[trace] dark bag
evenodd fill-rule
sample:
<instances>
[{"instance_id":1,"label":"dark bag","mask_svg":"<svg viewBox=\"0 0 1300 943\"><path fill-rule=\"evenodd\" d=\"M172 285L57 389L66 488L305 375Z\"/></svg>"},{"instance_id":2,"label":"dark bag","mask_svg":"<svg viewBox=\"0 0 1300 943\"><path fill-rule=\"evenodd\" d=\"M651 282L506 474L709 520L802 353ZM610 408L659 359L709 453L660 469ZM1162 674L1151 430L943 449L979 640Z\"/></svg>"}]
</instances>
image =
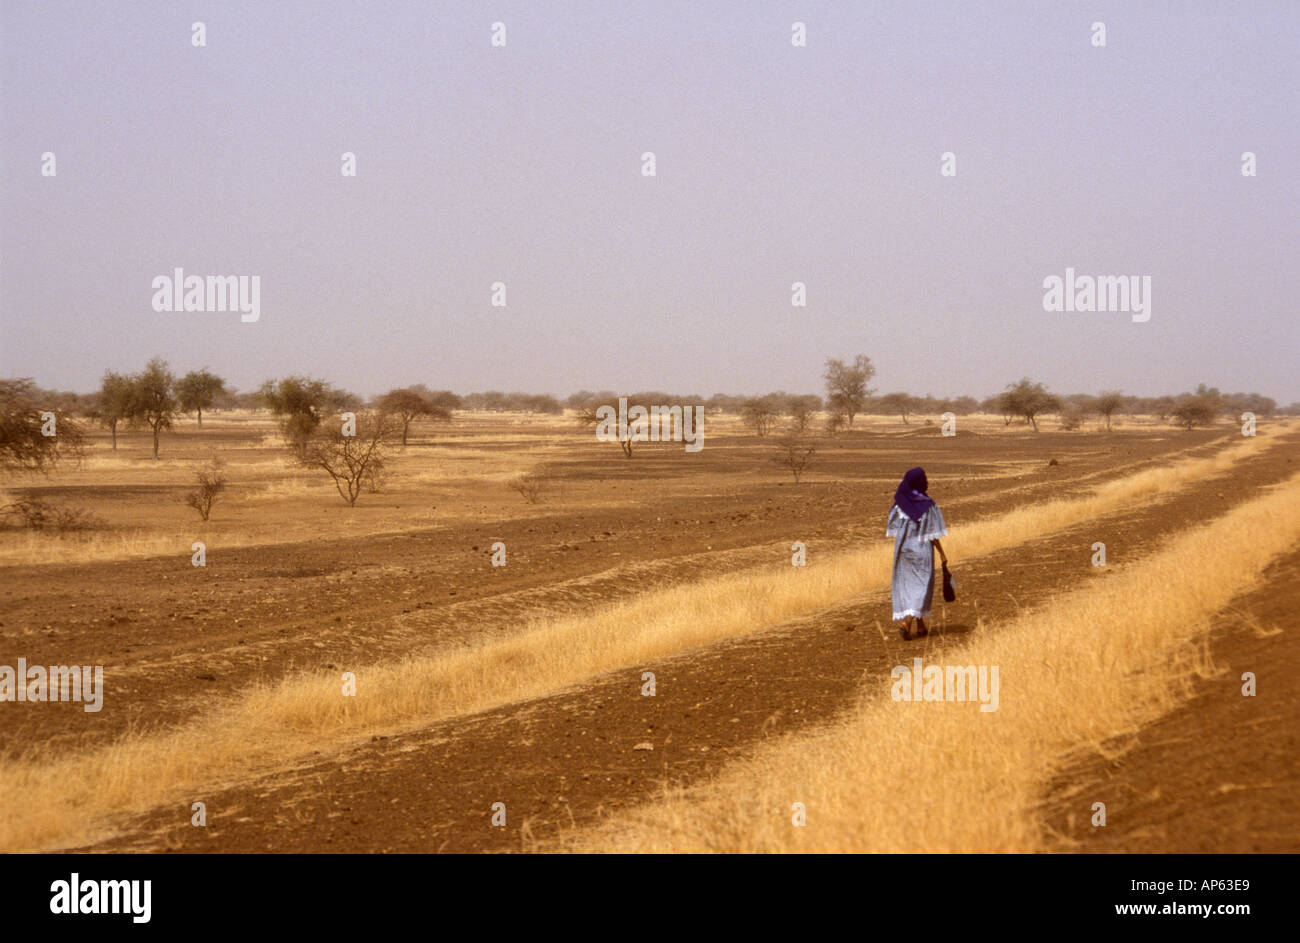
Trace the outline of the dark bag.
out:
<instances>
[{"instance_id":1,"label":"dark bag","mask_svg":"<svg viewBox=\"0 0 1300 943\"><path fill-rule=\"evenodd\" d=\"M947 565L945 561L942 566L943 584L943 598L945 602L953 602L956 598L954 585L952 577Z\"/></svg>"}]
</instances>

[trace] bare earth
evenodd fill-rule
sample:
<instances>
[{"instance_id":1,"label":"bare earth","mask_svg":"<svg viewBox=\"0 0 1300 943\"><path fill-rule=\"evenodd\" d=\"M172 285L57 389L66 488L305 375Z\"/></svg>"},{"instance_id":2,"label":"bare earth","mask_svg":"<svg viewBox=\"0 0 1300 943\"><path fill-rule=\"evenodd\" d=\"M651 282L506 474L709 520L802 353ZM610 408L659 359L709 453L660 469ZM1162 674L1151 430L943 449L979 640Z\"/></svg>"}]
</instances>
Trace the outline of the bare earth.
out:
<instances>
[{"instance_id":1,"label":"bare earth","mask_svg":"<svg viewBox=\"0 0 1300 943\"><path fill-rule=\"evenodd\" d=\"M295 669L352 666L516 630L524 617L582 611L620 597L755 565L786 566L792 540L807 542L810 560L879 536L899 470L924 464L951 529L1033 499L1078 493L1104 480L1190 454L1209 455L1231 439L1224 432L940 439L936 434L852 437L826 454L805 483L782 482L766 454L739 440L713 440L706 465L684 470L681 452L658 446L622 463L601 450L550 464L556 476L618 497L607 510L540 506L522 515L504 490L494 503L501 515L387 533L211 551L207 569L190 567L188 555L58 566L0 568L7 605L0 628L0 663L105 664L109 692L100 715L59 703L8 715L0 745L13 752L107 742L128 729L175 725L258 679L276 679ZM1296 438L1235 470L1231 488L1222 478L1194 484L1165 503L1149 503L971 562L953 561L960 599L943 610L932 638L905 643L889 630L888 589L767 632L610 675L566 693L438 724L200 796L210 811L207 828L191 827L189 802L144 816L94 851L517 851L550 847L569 830L655 797L665 785L699 782L765 737L830 720L850 705L863 680L886 679L891 666L959 639L975 627L1045 603L1053 595L1113 571L1091 567L1091 543L1102 539L1115 567L1154 551L1169 535L1252 497L1296 470ZM1260 639L1237 618L1216 630L1214 658L1232 669L1187 706L1144 731L1140 744L1109 770L1088 762L1062 779L1051 823L1085 850L1228 850L1300 848L1294 813L1278 827L1279 794L1296 797L1296 634L1288 631ZM1263 591L1240 602L1267 626L1295 628L1300 572L1295 557L1268 574ZM1085 780L1087 796L1108 794L1112 827L1093 831L1066 795ZM497 539L511 548L508 567L491 568L485 551ZM1240 698L1240 670L1258 674L1260 698ZM507 803L508 827L489 826L493 802ZM641 672L657 675L657 697L641 697ZM1165 799L1148 809L1141 799L1157 788ZM1213 848L1216 834L1237 846Z\"/></svg>"},{"instance_id":2,"label":"bare earth","mask_svg":"<svg viewBox=\"0 0 1300 943\"><path fill-rule=\"evenodd\" d=\"M1066 847L1083 852L1293 853L1300 849L1300 679L1300 551L1276 562L1265 572L1259 588L1238 598L1215 622L1210 647L1218 675L1199 681L1195 698L1143 730L1136 743L1111 762L1098 757L1063 774L1053 804L1052 827L1061 833ZM1107 827L1092 827L1090 808L1097 801L1106 802ZM1256 696L1243 697L1243 672L1256 674Z\"/></svg>"}]
</instances>

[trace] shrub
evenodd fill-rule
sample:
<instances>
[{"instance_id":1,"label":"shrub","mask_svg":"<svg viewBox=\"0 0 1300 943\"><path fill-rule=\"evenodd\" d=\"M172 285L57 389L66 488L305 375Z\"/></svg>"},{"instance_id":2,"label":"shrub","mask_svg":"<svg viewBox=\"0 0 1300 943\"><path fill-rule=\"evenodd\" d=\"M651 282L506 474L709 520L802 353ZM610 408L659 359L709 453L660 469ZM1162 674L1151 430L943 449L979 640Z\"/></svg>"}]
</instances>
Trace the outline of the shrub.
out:
<instances>
[{"instance_id":1,"label":"shrub","mask_svg":"<svg viewBox=\"0 0 1300 943\"><path fill-rule=\"evenodd\" d=\"M528 472L508 482L509 487L517 492L530 504L540 503L541 496L548 483L545 477L535 472Z\"/></svg>"},{"instance_id":2,"label":"shrub","mask_svg":"<svg viewBox=\"0 0 1300 943\"><path fill-rule=\"evenodd\" d=\"M106 525L103 520L90 512L83 509L58 506L30 496L24 496L9 504L0 507L0 519L10 528L23 528L45 533L51 533L60 536L72 532L98 529Z\"/></svg>"},{"instance_id":3,"label":"shrub","mask_svg":"<svg viewBox=\"0 0 1300 943\"><path fill-rule=\"evenodd\" d=\"M227 480L224 474L224 462L214 457L207 466L196 473L198 488L187 495L184 501L187 505L197 510L204 522L208 521L212 506L217 496L226 488Z\"/></svg>"},{"instance_id":4,"label":"shrub","mask_svg":"<svg viewBox=\"0 0 1300 943\"><path fill-rule=\"evenodd\" d=\"M778 454L772 460L791 471L796 484L801 480L801 476L813 459L816 451L814 447L804 444L793 438L787 438L780 443Z\"/></svg>"}]
</instances>

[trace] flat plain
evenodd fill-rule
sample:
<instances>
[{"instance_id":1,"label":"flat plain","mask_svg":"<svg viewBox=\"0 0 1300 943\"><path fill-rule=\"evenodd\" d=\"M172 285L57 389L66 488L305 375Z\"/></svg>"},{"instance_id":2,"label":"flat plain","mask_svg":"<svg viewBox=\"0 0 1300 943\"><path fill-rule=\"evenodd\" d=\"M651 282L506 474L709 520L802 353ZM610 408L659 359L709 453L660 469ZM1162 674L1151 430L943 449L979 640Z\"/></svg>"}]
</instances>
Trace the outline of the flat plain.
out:
<instances>
[{"instance_id":1,"label":"flat plain","mask_svg":"<svg viewBox=\"0 0 1300 943\"><path fill-rule=\"evenodd\" d=\"M1293 526L1277 514L1275 542L1248 583L1177 539L1294 493L1300 428L1279 419L1248 440L1232 425L1186 432L1142 419L1119 420L1114 431L1034 432L990 416L962 417L950 438L933 422L862 417L847 434L807 437L817 455L800 482L778 462L777 436L752 436L734 416L709 417L701 453L674 443L641 444L630 458L565 417L459 412L450 424L417 424L375 489L347 508L325 475L295 465L268 415L231 411L180 424L153 462L146 436L92 437L81 464L6 480L6 490L95 514L99 528L60 536L11 529L0 534L0 664L104 665L104 708L91 714L75 703L3 704L0 850L281 851L780 850L1300 850L1297 754L1300 570ZM1066 726L1077 701L1035 692L1034 710L1064 720L1032 745L1044 766L1005 796L948 767L947 726L985 722L974 706L917 727L907 742L933 784L899 800L917 838L895 837L863 800L838 802L841 761L886 791L901 761L868 769L838 758L816 779L793 757L811 743L832 743L887 701L894 665L966 658L967 649L1032 628L1036 613L1079 623L1052 632L1060 646L1143 645L1145 658L1096 675L1116 709L1106 724ZM932 636L905 643L890 626L885 519L901 472L922 464L948 521L958 601L937 605ZM1147 641L1123 617L1094 623L1088 600L1126 572L1176 555L1231 598ZM184 502L197 466L218 454L231 481L205 524ZM952 824L1001 803L1012 828L969 830ZM509 486L526 471L544 481L536 504ZM779 807L764 789L797 770ZM1003 672L1004 713L1024 690ZM1240 674L1255 671L1260 693L1242 697ZM807 824L791 824L792 802L806 806ZM1106 826L1094 824L1093 802L1107 804ZM1106 566L1095 566L1095 542L1105 543ZM800 543L807 565L791 566Z\"/></svg>"}]
</instances>

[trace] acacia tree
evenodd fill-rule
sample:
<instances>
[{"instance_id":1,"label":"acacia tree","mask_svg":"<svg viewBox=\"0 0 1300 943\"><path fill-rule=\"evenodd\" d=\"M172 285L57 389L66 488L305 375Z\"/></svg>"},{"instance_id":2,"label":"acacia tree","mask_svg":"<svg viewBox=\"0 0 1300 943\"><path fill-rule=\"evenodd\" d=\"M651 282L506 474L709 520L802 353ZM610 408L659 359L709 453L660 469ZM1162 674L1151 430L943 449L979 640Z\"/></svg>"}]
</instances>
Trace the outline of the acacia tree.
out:
<instances>
[{"instance_id":1,"label":"acacia tree","mask_svg":"<svg viewBox=\"0 0 1300 943\"><path fill-rule=\"evenodd\" d=\"M912 407L913 397L905 393L897 392L888 394L880 398L879 402L880 406L892 413L896 413L900 415L905 425L909 425L908 415Z\"/></svg>"},{"instance_id":2,"label":"acacia tree","mask_svg":"<svg viewBox=\"0 0 1300 943\"><path fill-rule=\"evenodd\" d=\"M616 410L617 406L610 403L603 403L593 400L583 405L577 409L576 421L580 427L596 427L599 435L599 427L607 420L599 414L603 406L607 406ZM628 428L626 436L618 437L617 440L625 457L630 458L633 452L633 436L631 428Z\"/></svg>"},{"instance_id":3,"label":"acacia tree","mask_svg":"<svg viewBox=\"0 0 1300 943\"><path fill-rule=\"evenodd\" d=\"M281 432L302 456L309 438L321 424L328 410L347 401L349 394L334 388L324 380L298 376L288 376L277 381L269 380L262 384L257 393L258 400L270 409L273 414L281 418Z\"/></svg>"},{"instance_id":4,"label":"acacia tree","mask_svg":"<svg viewBox=\"0 0 1300 943\"><path fill-rule=\"evenodd\" d=\"M1225 397L1225 407L1228 412L1238 415L1242 412L1248 411L1260 416L1270 416L1277 411L1277 404L1275 400L1260 393L1233 393Z\"/></svg>"},{"instance_id":5,"label":"acacia tree","mask_svg":"<svg viewBox=\"0 0 1300 943\"><path fill-rule=\"evenodd\" d=\"M198 427L202 426L202 410L211 407L216 400L227 392L225 381L220 377L212 374L205 366L202 370L189 372L178 381L176 389L180 409L185 412L196 412Z\"/></svg>"},{"instance_id":6,"label":"acacia tree","mask_svg":"<svg viewBox=\"0 0 1300 943\"><path fill-rule=\"evenodd\" d=\"M823 376L826 383L828 406L833 413L842 413L851 429L855 415L862 412L870 395L876 391L866 386L876 372L868 356L858 355L851 366L842 361L834 359L827 359Z\"/></svg>"},{"instance_id":7,"label":"acacia tree","mask_svg":"<svg viewBox=\"0 0 1300 943\"><path fill-rule=\"evenodd\" d=\"M1005 415L1016 416L1027 420L1036 433L1038 430L1036 418L1041 413L1061 409L1061 402L1059 398L1047 391L1042 383L1036 383L1025 377L1017 383L1009 385L1007 389L999 398L1000 408Z\"/></svg>"},{"instance_id":8,"label":"acacia tree","mask_svg":"<svg viewBox=\"0 0 1300 943\"><path fill-rule=\"evenodd\" d=\"M770 432L778 417L777 408L771 397L747 399L741 409L741 416L746 425L759 437L765 437Z\"/></svg>"},{"instance_id":9,"label":"acacia tree","mask_svg":"<svg viewBox=\"0 0 1300 943\"><path fill-rule=\"evenodd\" d=\"M805 433L812 422L815 414L815 407L805 400L798 399L791 404L789 411L790 421L790 431L797 436Z\"/></svg>"},{"instance_id":10,"label":"acacia tree","mask_svg":"<svg viewBox=\"0 0 1300 943\"><path fill-rule=\"evenodd\" d=\"M417 384L412 388L428 397L433 406L442 408L450 412L462 408L463 402L460 396L448 390L429 391L423 384Z\"/></svg>"},{"instance_id":11,"label":"acacia tree","mask_svg":"<svg viewBox=\"0 0 1300 943\"><path fill-rule=\"evenodd\" d=\"M995 394L981 401L978 407L980 412L1000 415L1004 421L1004 425L1009 425L1013 421L1015 417L1007 412L1004 394Z\"/></svg>"},{"instance_id":12,"label":"acacia tree","mask_svg":"<svg viewBox=\"0 0 1300 943\"><path fill-rule=\"evenodd\" d=\"M1176 405L1176 401L1174 397L1167 395L1156 397L1150 401L1150 410L1159 420L1163 421L1170 417Z\"/></svg>"},{"instance_id":13,"label":"acacia tree","mask_svg":"<svg viewBox=\"0 0 1300 943\"><path fill-rule=\"evenodd\" d=\"M96 401L90 412L91 417L111 432L113 450L117 450L117 433L119 424L127 422L131 419L132 389L132 381L128 376L110 371L106 371L101 381L101 387L96 396Z\"/></svg>"},{"instance_id":14,"label":"acacia tree","mask_svg":"<svg viewBox=\"0 0 1300 943\"><path fill-rule=\"evenodd\" d=\"M1106 430L1111 432L1112 424L1112 416L1123 407L1125 400L1122 391L1112 391L1101 392L1093 404L1095 411L1104 419Z\"/></svg>"},{"instance_id":15,"label":"acacia tree","mask_svg":"<svg viewBox=\"0 0 1300 943\"><path fill-rule=\"evenodd\" d=\"M1216 387L1208 387L1205 383L1200 383L1191 396L1210 410L1211 414L1210 421L1223 413L1227 404L1227 397Z\"/></svg>"},{"instance_id":16,"label":"acacia tree","mask_svg":"<svg viewBox=\"0 0 1300 943\"><path fill-rule=\"evenodd\" d=\"M380 411L397 417L401 422L401 444L404 449L407 444L408 432L411 422L418 418L427 417L442 421L451 421L451 411L444 406L434 403L430 395L415 387L392 390L380 397L376 404Z\"/></svg>"},{"instance_id":17,"label":"acacia tree","mask_svg":"<svg viewBox=\"0 0 1300 943\"><path fill-rule=\"evenodd\" d=\"M1210 425L1223 409L1223 397L1217 388L1207 388L1204 384L1200 384L1194 393L1182 395L1170 411L1170 417L1179 425L1188 431L1199 425Z\"/></svg>"},{"instance_id":18,"label":"acacia tree","mask_svg":"<svg viewBox=\"0 0 1300 943\"><path fill-rule=\"evenodd\" d=\"M339 493L350 507L354 506L366 480L374 480L384 468L386 450L399 436L399 423L394 416L373 412L356 415L354 428L339 417L322 422L307 438L299 457L301 464L322 469L330 475Z\"/></svg>"},{"instance_id":19,"label":"acacia tree","mask_svg":"<svg viewBox=\"0 0 1300 943\"><path fill-rule=\"evenodd\" d=\"M142 372L131 377L130 417L132 422L147 424L153 433L153 459L158 460L160 432L171 428L179 407L175 395L175 377L170 371L166 362L159 358L152 358Z\"/></svg>"},{"instance_id":20,"label":"acacia tree","mask_svg":"<svg viewBox=\"0 0 1300 943\"><path fill-rule=\"evenodd\" d=\"M83 443L83 434L80 426L63 410L56 408L43 408L38 399L39 391L30 378L0 380L0 469L9 470L42 471L64 459L80 455Z\"/></svg>"},{"instance_id":21,"label":"acacia tree","mask_svg":"<svg viewBox=\"0 0 1300 943\"><path fill-rule=\"evenodd\" d=\"M1190 398L1177 404L1171 412L1172 417L1178 425L1189 431L1199 425L1207 425L1213 420L1214 412L1207 404L1199 400Z\"/></svg>"}]
</instances>

